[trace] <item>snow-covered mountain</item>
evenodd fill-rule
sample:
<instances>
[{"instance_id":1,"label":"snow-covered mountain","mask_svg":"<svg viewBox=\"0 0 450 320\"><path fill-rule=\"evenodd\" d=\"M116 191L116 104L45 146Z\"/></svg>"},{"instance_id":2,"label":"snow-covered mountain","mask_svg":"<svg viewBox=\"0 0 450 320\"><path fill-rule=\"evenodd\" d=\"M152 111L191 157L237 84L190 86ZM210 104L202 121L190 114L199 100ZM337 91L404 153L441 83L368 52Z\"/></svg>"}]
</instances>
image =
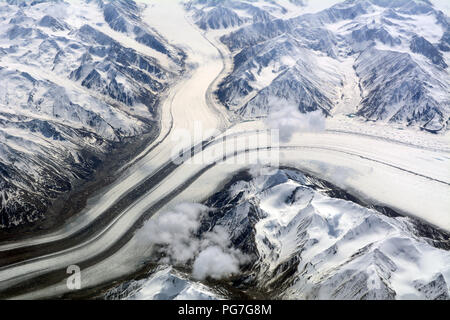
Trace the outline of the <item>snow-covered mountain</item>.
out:
<instances>
[{"instance_id":1,"label":"snow-covered mountain","mask_svg":"<svg viewBox=\"0 0 450 320\"><path fill-rule=\"evenodd\" d=\"M158 118L158 101L165 89L177 78L183 67L183 52L169 45L141 19L142 6L132 1L30 1L8 0L0 2L0 131L0 228L8 227L41 219L52 200L62 193L71 190L76 181L89 178L104 157L118 142L152 131Z\"/></svg>"},{"instance_id":2,"label":"snow-covered mountain","mask_svg":"<svg viewBox=\"0 0 450 320\"><path fill-rule=\"evenodd\" d=\"M203 30L216 29L222 29L238 27L244 24L262 22L267 22L275 18L267 11L258 7L245 2L229 0L223 1L215 1L205 2L205 6L198 10L193 3L189 3L186 5L187 9L191 9L195 11L193 18L196 24Z\"/></svg>"},{"instance_id":3,"label":"snow-covered mountain","mask_svg":"<svg viewBox=\"0 0 450 320\"><path fill-rule=\"evenodd\" d=\"M448 230L445 196L449 178L446 173L448 121L450 114L450 33L448 16L436 6L437 0L319 0L268 0L192 0L183 6L127 0L0 0L0 230L0 238L26 230L24 239L7 239L0 250L7 258L0 273L2 297L64 297L69 288L52 280L70 264L83 264L83 289L76 296L104 295L105 299L217 299L240 298L290 299L450 299L450 234L405 214L421 217ZM230 162L233 158L262 150L279 151L280 164L302 167L307 172L328 171L322 176L338 184L341 177L353 173L351 183L341 185L370 200L364 201L330 183L289 167L269 168ZM196 146L179 156L193 156L180 165L170 161L180 129L186 138L193 132ZM281 148L257 138L257 151L250 139L270 127L280 129ZM220 129L220 136L197 137L198 124ZM326 132L315 133L325 127L322 114L337 119ZM217 161L213 164L198 163L210 150ZM402 210L402 215L376 202ZM422 207L408 201L417 196ZM59 229L50 228L70 217ZM47 224L32 223L49 217ZM36 286L27 287L25 283L36 280ZM442 134L417 133L416 129ZM32 228L13 228L28 223ZM228 150L230 140L237 151ZM266 121L245 121L267 117ZM110 181L107 188L96 188ZM41 230L35 238L31 231ZM177 21L185 30L177 30Z\"/></svg>"},{"instance_id":4,"label":"snow-covered mountain","mask_svg":"<svg viewBox=\"0 0 450 320\"><path fill-rule=\"evenodd\" d=\"M2 84L0 91L0 128L1 202L0 226L4 227L40 219L53 198L73 188L73 181L88 178L116 142L150 131L159 117L157 107L160 96L182 70L184 53L170 45L142 20L141 14L143 5L132 1L41 1L8 0L0 2L0 73ZM232 52L234 61L233 70L220 85L217 94L220 101L244 119L266 116L283 105L296 107L302 112L320 110L328 116L337 113L354 114L370 120L395 122L417 126L433 132L446 130L450 112L449 81L450 32L448 17L429 1L398 0L394 1L371 0L325 1L319 5L310 1L235 1L195 0L185 4L196 24L203 30L228 30L221 40Z\"/></svg>"},{"instance_id":5,"label":"snow-covered mountain","mask_svg":"<svg viewBox=\"0 0 450 320\"><path fill-rule=\"evenodd\" d=\"M371 208L343 191L323 181L291 169L273 169L264 168L238 175L220 191L205 202L210 211L199 218L200 224L193 234L197 238L206 239L216 230L224 230L229 235L230 247L240 252L248 258L241 267L241 271L233 277L226 277L221 281L209 279L199 282L195 275L195 266L199 258L193 257L190 263L176 265L180 270L171 275L175 269L160 267L146 279L129 283L110 291L107 298L129 298L170 299L169 291L174 299L183 291L204 289L200 292L209 292L207 296L233 298L240 294L250 297L293 299L450 299L449 287L450 275L450 244L448 235L411 218L400 216L387 208ZM189 267L194 259L194 275L190 274ZM199 294L196 298L206 298Z\"/></svg>"},{"instance_id":6,"label":"snow-covered mountain","mask_svg":"<svg viewBox=\"0 0 450 320\"><path fill-rule=\"evenodd\" d=\"M104 298L110 300L199 300L217 300L226 298L219 292L216 292L210 288L196 281L191 280L188 275L176 270L170 266L159 266L148 278L136 281L131 281L123 283L117 287L107 292Z\"/></svg>"},{"instance_id":7,"label":"snow-covered mountain","mask_svg":"<svg viewBox=\"0 0 450 320\"><path fill-rule=\"evenodd\" d=\"M266 291L271 297L286 298L327 299L348 299L439 298L449 299L449 267L448 236L436 237L443 242L429 240L430 235L419 232L419 223L408 218L389 216L361 205L344 193L321 181L292 170L277 170L259 173L247 181L239 181L230 186L228 193L212 199L207 203L224 211L211 225L222 225L232 233L232 243L245 250L249 245L240 241L241 235L232 223L247 217L254 217L254 222L248 222L254 233L247 241L254 244L257 257L250 276L246 281L252 280L260 290ZM432 287L433 281L440 282L439 288L427 295L420 292L426 287ZM223 204L233 203L233 208L222 210ZM447 250L437 248L443 245Z\"/></svg>"},{"instance_id":8,"label":"snow-covered mountain","mask_svg":"<svg viewBox=\"0 0 450 320\"><path fill-rule=\"evenodd\" d=\"M234 55L234 68L230 75L222 82L218 91L218 97L228 108L247 118L261 117L277 109L280 103L294 105L304 112L320 109L326 114L335 113L356 114L368 120L392 122L415 126L434 132L446 130L450 114L449 39L449 17L430 1L398 0L393 1L375 0L347 0L320 11L295 16L276 14L276 6L262 1L227 1L222 4L223 12L212 22L213 15L208 16L209 24L215 28L234 27L220 39ZM191 7L197 17L207 15L215 1L193 1ZM267 12L266 19L258 21L248 18L248 10L241 10L237 3L245 3L245 7L253 7ZM236 22L232 24L217 23L228 19ZM306 3L301 3L297 13L302 13L302 7Z\"/></svg>"}]
</instances>

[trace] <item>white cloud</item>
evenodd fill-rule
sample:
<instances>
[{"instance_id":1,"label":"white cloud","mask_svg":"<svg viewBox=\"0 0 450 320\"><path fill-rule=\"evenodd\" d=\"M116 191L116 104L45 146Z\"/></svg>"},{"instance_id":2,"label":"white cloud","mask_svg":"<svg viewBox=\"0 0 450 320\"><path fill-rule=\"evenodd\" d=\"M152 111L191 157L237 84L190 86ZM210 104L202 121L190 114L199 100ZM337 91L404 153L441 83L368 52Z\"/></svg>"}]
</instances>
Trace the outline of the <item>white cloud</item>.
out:
<instances>
[{"instance_id":1,"label":"white cloud","mask_svg":"<svg viewBox=\"0 0 450 320\"><path fill-rule=\"evenodd\" d=\"M198 231L201 226L201 220L203 215L211 209L200 204L188 203L184 203L176 206L174 209L149 220L145 224L138 232L138 238L141 244L150 246L155 245L161 246L164 257L159 260L160 263L169 264L184 264L194 261L193 266L193 276L198 279L202 279L209 277L216 279L229 276L239 271L239 266L247 262L248 258L239 251L233 248L230 241L229 235L226 229L220 226L216 226L211 230L202 234L200 238L196 236Z\"/></svg>"},{"instance_id":2,"label":"white cloud","mask_svg":"<svg viewBox=\"0 0 450 320\"><path fill-rule=\"evenodd\" d=\"M295 132L313 132L325 130L325 117L321 111L319 110L305 114L300 112L296 106L289 104L282 100L276 99L272 99L271 103L274 107L266 119L266 124L272 129L279 129L280 142L289 142Z\"/></svg>"}]
</instances>

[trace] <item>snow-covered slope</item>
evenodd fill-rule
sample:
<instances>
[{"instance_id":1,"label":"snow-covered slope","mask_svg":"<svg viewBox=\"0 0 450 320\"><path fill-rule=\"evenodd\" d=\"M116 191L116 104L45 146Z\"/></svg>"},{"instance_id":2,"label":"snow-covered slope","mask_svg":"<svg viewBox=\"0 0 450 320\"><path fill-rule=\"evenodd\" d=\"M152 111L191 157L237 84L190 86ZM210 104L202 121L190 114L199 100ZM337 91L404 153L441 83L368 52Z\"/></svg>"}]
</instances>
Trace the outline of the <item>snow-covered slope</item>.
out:
<instances>
[{"instance_id":1,"label":"snow-covered slope","mask_svg":"<svg viewBox=\"0 0 450 320\"><path fill-rule=\"evenodd\" d=\"M192 1L187 1L185 5L186 9L193 12L193 20L202 30L209 30L235 28L243 25L247 25L260 22L268 22L280 15L285 16L289 11L284 5L288 5L290 9L304 6L302 1L269 1L265 0L257 1L245 1L227 0L223 1L209 0L196 0Z\"/></svg>"},{"instance_id":2,"label":"snow-covered slope","mask_svg":"<svg viewBox=\"0 0 450 320\"><path fill-rule=\"evenodd\" d=\"M334 108L333 102L338 98L339 92L338 88L343 80L344 76L339 70L339 62L330 58L318 56L302 46L300 42L290 35L281 35L269 43L265 43L245 48L234 57L234 72L224 82L218 91L218 97L231 109L235 110L245 118L249 118L267 115L273 109L280 108L279 104L296 105L301 112L308 112L320 109L327 114ZM331 69L335 70L334 74L327 71Z\"/></svg>"},{"instance_id":3,"label":"snow-covered slope","mask_svg":"<svg viewBox=\"0 0 450 320\"><path fill-rule=\"evenodd\" d=\"M0 166L0 228L8 227L41 219L52 200L62 193L71 189L74 181L89 178L104 156L115 143L150 131L158 119L158 101L167 86L173 82L181 70L183 55L179 50L169 45L140 19L141 7L132 1L0 1L0 113Z\"/></svg>"},{"instance_id":4,"label":"snow-covered slope","mask_svg":"<svg viewBox=\"0 0 450 320\"><path fill-rule=\"evenodd\" d=\"M209 213L201 216L197 231L193 232L199 239L209 239L211 231L220 229L226 231L233 249L243 253L248 259L239 272L232 278L224 277L221 282L203 282L207 285L214 284L215 290L222 285L226 298L236 297L236 292L267 298L298 299L449 299L450 263L450 240L448 235L413 219L400 216L387 208L370 208L341 190L325 182L291 169L260 168L246 174L241 173L205 203L210 209ZM165 290L153 285L152 294L141 298L157 299L166 297ZM161 276L159 272L142 281L136 292L145 291L146 283L152 283ZM116 297L126 297L130 293L120 295L121 289L117 287L112 291ZM187 263L179 265L186 272ZM235 288L233 293L225 288Z\"/></svg>"},{"instance_id":5,"label":"snow-covered slope","mask_svg":"<svg viewBox=\"0 0 450 320\"><path fill-rule=\"evenodd\" d=\"M437 233L408 218L380 213L390 213L386 209L378 211L366 208L344 193L320 181L296 171L287 170L259 171L246 181L239 181L230 186L227 192L214 196L207 204L220 210L212 219L211 226L221 225L230 232L233 244L244 250L253 242L256 249L256 262L252 269L255 273L253 280L257 287L271 295L282 298L331 299L362 299L423 298L428 299L449 298L450 256L448 235ZM254 235L243 242L240 229L235 229L232 220L253 217L254 221L249 225ZM435 287L433 292L424 293L425 287ZM439 282L439 286L432 286L433 281Z\"/></svg>"},{"instance_id":6,"label":"snow-covered slope","mask_svg":"<svg viewBox=\"0 0 450 320\"><path fill-rule=\"evenodd\" d=\"M303 112L321 109L327 115L334 109L356 114L370 120L392 122L418 127L434 132L446 130L450 113L449 40L449 17L427 0L418 1L408 0L389 1L375 0L349 0L334 5L321 11L302 14L288 18L282 15L272 15L269 20L236 24L220 39L234 55L234 69L222 83L218 91L218 97L229 109L234 110L246 118L253 118L267 115L281 104L293 105ZM240 15L234 2L226 2L222 5L233 15ZM353 105L346 108L339 107L349 102ZM266 7L257 6L263 10L271 11ZM221 20L228 14L223 12ZM201 12L206 12L206 5Z\"/></svg>"},{"instance_id":7,"label":"snow-covered slope","mask_svg":"<svg viewBox=\"0 0 450 320\"><path fill-rule=\"evenodd\" d=\"M126 282L117 287L108 291L104 298L108 300L196 300L214 300L223 299L220 294L213 291L206 286L198 282L189 279L189 275L180 272L169 266L161 266L147 278L142 280Z\"/></svg>"}]
</instances>

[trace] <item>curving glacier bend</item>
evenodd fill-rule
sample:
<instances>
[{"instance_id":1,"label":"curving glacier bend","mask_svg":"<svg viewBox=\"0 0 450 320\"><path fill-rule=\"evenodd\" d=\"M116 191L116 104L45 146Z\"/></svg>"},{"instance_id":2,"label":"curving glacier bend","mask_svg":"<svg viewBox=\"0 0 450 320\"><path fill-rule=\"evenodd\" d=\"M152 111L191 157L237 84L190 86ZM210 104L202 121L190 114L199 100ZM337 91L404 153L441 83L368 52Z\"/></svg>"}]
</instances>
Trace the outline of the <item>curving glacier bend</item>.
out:
<instances>
[{"instance_id":1,"label":"curving glacier bend","mask_svg":"<svg viewBox=\"0 0 450 320\"><path fill-rule=\"evenodd\" d=\"M83 272L83 287L94 287L135 271L151 258L152 247L141 243L139 237L128 234L140 226L142 218L157 213L157 218L184 201L210 202L216 192L230 176L249 166L236 163L206 167L198 158L204 157L202 152L195 154L192 161L170 169L165 177L157 178L164 173L159 171L170 163L174 147L186 148L176 143L177 129L192 132L199 122L206 128L223 130L205 150L223 149L221 136L236 136L240 139L247 139L257 129L267 129L267 121L252 118L256 114L239 112L242 116L251 115L252 121L242 123L236 122L236 115L224 109L211 93L211 85L222 87L235 72L225 58L231 54L219 41L220 32L200 33L190 18L185 19L185 10L174 2L163 5L154 4L143 11L143 18L176 48L181 48L186 54L187 75L175 85L170 87L161 107L159 137L123 169L122 177L91 201L85 209L66 223L62 228L49 235L0 245L0 250L7 256L8 251L34 245L50 244L58 240L70 239L71 235L92 225L115 204L150 178L157 179L158 183L134 198L107 224L75 245L43 255L15 262L0 269L0 285L3 290L18 287L25 279L42 278L42 285L20 297L32 298L62 295L68 293L65 284L56 282L65 266L87 262ZM275 284L286 291L269 293L274 297L295 298L448 298L448 269L429 268L423 277L405 279L403 265L387 253L413 247L419 252L416 257L409 257L421 269L426 255L436 257L436 266L448 266L448 251L436 248L413 232L408 218L397 219L387 218L369 209L359 208L352 224L344 224L347 214L339 215L355 205L335 200L319 200L324 196L318 193L319 202L332 203L338 209L329 212L319 209L315 213L323 219L323 214L334 214L334 220L316 231L325 238L317 240L310 232L295 235L285 231L292 238L270 239L271 234L263 225L280 214L273 204L262 203L260 209L269 215L254 226L256 235L269 239L268 243L257 241L255 247L262 260L257 264L260 279L252 290L259 292L270 292L271 283L265 283L268 274L276 274L281 280ZM337 115L326 122L328 131L314 133L298 132L280 145L280 165L297 169L330 182L369 203L392 208L401 213L413 216L446 230L450 231L449 200L449 177L448 134L436 139L429 134L420 132L393 137L389 133L397 130L390 125L369 124ZM349 248L362 250L357 258L348 261L338 270L333 272L323 265L320 254L325 255L334 250L337 263L347 260L353 252L338 251L341 243L348 238L365 218L377 220L376 237L359 239ZM300 272L298 259L311 261L318 269L302 264L304 270L301 277L311 274L315 280L310 283L288 283L283 277L287 269L294 280L295 268ZM333 289L352 268L363 270L345 290L333 293ZM310 221L310 207L306 206L303 214L288 216L294 222L311 227L311 233L316 227ZM312 247L318 252L298 256L293 247L316 242ZM222 296L194 283L192 291L200 292L199 297ZM365 296L356 296L354 286L372 282ZM264 142L238 151L252 153L257 148L268 148ZM276 82L271 78L270 85L248 100L255 104L260 94ZM288 189L293 182L302 185L303 179L296 177L302 181L283 181ZM196 137L191 143L199 143L207 137ZM286 220L276 227L281 230L290 220ZM182 26L182 32L174 27L173 21ZM292 256L292 260L282 254L283 250ZM294 207L292 214L298 213L300 207ZM388 133L378 134L376 130L384 130ZM435 124L430 122L430 129L436 129ZM259 103L253 110L261 111ZM222 159L218 158L212 162L220 163ZM282 198L285 192L274 196ZM105 258L98 253L107 252Z\"/></svg>"}]
</instances>

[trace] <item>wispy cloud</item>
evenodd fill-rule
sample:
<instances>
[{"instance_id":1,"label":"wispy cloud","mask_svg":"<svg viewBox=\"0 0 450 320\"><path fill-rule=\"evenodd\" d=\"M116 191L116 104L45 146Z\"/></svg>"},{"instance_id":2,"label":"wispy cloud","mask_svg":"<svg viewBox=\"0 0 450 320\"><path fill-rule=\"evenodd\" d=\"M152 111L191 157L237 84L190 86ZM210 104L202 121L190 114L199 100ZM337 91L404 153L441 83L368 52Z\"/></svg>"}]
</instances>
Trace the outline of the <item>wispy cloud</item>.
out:
<instances>
[{"instance_id":1,"label":"wispy cloud","mask_svg":"<svg viewBox=\"0 0 450 320\"><path fill-rule=\"evenodd\" d=\"M184 203L176 206L173 210L164 213L148 221L139 231L137 236L140 242L147 245L154 245L158 246L163 256L158 262L162 263L175 265L192 263L192 271L193 277L200 280L209 277L216 279L220 279L239 272L239 266L247 262L247 257L238 250L232 248L228 233L226 229L220 226L213 227L213 229L198 236L197 235L201 226L201 219L210 209L200 204L190 203Z\"/></svg>"}]
</instances>

